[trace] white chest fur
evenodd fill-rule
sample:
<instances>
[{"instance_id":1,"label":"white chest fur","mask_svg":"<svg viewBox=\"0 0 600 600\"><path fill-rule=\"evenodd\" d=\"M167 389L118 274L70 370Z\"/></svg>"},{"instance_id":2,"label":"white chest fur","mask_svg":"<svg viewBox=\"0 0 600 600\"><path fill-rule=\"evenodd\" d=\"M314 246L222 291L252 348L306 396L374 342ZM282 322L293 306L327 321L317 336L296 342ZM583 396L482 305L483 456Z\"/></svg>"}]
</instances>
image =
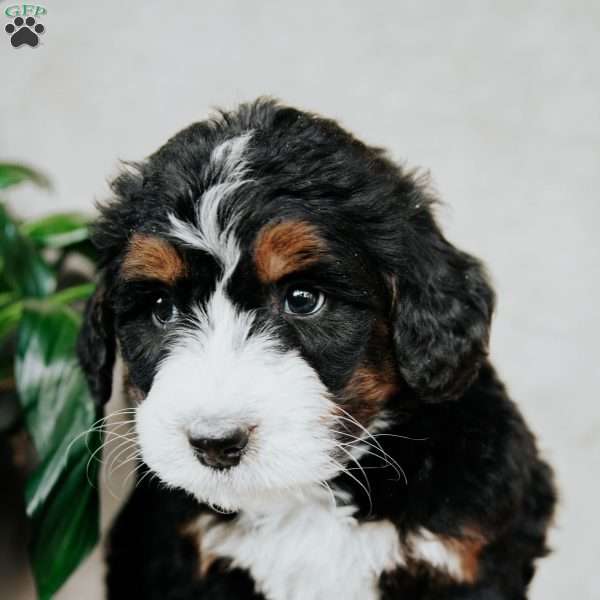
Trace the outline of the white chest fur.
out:
<instances>
[{"instance_id":1,"label":"white chest fur","mask_svg":"<svg viewBox=\"0 0 600 600\"><path fill-rule=\"evenodd\" d=\"M397 532L389 521L360 523L351 516L352 507L334 507L328 495L315 494L310 500L279 502L268 511L254 512L243 512L233 521L223 522L206 515L200 519L200 543L203 556L232 558L233 566L244 568L250 572L260 591L270 600L321 600L325 598L343 598L347 600L375 600L379 597L377 584L380 574L405 563Z\"/></svg>"}]
</instances>

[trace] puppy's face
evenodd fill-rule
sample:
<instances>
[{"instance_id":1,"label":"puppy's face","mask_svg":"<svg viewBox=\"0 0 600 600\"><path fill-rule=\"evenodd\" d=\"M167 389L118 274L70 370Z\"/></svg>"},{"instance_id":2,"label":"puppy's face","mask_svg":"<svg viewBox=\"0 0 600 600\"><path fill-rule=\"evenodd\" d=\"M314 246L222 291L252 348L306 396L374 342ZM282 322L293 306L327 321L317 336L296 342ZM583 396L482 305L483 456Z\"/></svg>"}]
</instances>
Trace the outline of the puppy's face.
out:
<instances>
[{"instance_id":1,"label":"puppy's face","mask_svg":"<svg viewBox=\"0 0 600 600\"><path fill-rule=\"evenodd\" d=\"M138 173L121 176L114 185L119 199L104 210L95 239L104 255L103 282L91 303L80 347L84 367L98 396L107 395L115 339L127 368L128 387L137 399L136 426L143 460L165 483L190 491L201 501L236 510L282 491L297 490L335 477L355 452L355 439L394 414L404 396L450 398L471 379L484 349L492 297L476 262L446 244L430 216L426 200L412 179L330 122L268 103L258 103L218 121L191 127L168 143ZM439 280L428 281L417 261L452 259L436 265ZM437 311L450 311L450 331L437 332ZM455 298L447 298L457 277L462 279ZM453 354L440 361L438 344ZM402 310L411 312L401 324Z\"/></svg>"}]
</instances>

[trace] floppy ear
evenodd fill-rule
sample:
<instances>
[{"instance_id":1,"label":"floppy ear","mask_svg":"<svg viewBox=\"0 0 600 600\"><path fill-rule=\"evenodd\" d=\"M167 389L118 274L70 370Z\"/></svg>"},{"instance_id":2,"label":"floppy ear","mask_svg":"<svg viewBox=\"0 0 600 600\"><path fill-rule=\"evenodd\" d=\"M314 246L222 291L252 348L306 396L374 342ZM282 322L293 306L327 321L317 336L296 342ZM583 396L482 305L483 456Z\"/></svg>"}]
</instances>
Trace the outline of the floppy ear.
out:
<instances>
[{"instance_id":1,"label":"floppy ear","mask_svg":"<svg viewBox=\"0 0 600 600\"><path fill-rule=\"evenodd\" d=\"M409 259L394 277L395 299L394 320L394 339L399 371L418 397L431 403L458 398L476 376L487 353L491 317L494 306L494 294L480 261L454 247L443 236L430 216L413 233L408 241L404 240L404 249L408 251Z\"/></svg>"},{"instance_id":2,"label":"floppy ear","mask_svg":"<svg viewBox=\"0 0 600 600\"><path fill-rule=\"evenodd\" d=\"M116 342L114 332L114 315L106 299L106 288L102 280L98 285L92 297L88 300L85 311L83 324L77 342L77 353L92 395L98 404L105 404L111 396L113 367L114 366Z\"/></svg>"}]
</instances>

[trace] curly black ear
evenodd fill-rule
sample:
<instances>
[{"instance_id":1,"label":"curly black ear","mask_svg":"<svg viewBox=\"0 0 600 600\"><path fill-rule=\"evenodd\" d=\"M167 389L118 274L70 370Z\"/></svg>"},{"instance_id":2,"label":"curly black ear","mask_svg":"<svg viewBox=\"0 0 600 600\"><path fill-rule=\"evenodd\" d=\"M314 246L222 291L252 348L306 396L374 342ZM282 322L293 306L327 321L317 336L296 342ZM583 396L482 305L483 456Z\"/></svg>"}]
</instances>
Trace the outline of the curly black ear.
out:
<instances>
[{"instance_id":1,"label":"curly black ear","mask_svg":"<svg viewBox=\"0 0 600 600\"><path fill-rule=\"evenodd\" d=\"M399 370L406 382L420 398L432 402L456 399L475 378L487 353L490 325L495 299L494 294L481 263L471 256L455 248L442 235L431 217L426 217L408 241L404 240L404 249L408 251L409 257L400 273L394 277L395 298L395 313L394 338Z\"/></svg>"},{"instance_id":2,"label":"curly black ear","mask_svg":"<svg viewBox=\"0 0 600 600\"><path fill-rule=\"evenodd\" d=\"M83 324L77 342L77 354L93 397L100 404L104 404L110 399L112 388L112 378L115 355L116 344L114 332L114 315L106 300L106 289L103 283L99 283L92 297L88 300L85 311Z\"/></svg>"}]
</instances>

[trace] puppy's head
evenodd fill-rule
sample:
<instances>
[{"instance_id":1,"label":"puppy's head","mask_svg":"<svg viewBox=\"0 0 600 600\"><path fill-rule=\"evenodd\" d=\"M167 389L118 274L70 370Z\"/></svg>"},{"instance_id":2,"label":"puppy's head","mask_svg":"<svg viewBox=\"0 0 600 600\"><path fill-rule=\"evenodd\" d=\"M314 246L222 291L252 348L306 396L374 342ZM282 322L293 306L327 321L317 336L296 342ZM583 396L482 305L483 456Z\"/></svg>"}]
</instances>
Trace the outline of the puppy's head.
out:
<instances>
[{"instance_id":1,"label":"puppy's head","mask_svg":"<svg viewBox=\"0 0 600 600\"><path fill-rule=\"evenodd\" d=\"M365 146L333 122L267 101L260 101L181 131L147 161L120 176L114 183L115 199L103 208L94 237L101 254L101 281L89 305L78 349L94 395L103 403L110 394L113 362L117 346L127 368L127 386L137 402L136 426L143 459L165 483L188 490L201 500L234 510L282 490L298 489L336 476L353 450L349 441L411 403L456 400L475 376L486 351L493 296L478 261L452 247L441 234L430 212L431 201L416 179L388 161L379 150Z\"/></svg>"}]
</instances>

